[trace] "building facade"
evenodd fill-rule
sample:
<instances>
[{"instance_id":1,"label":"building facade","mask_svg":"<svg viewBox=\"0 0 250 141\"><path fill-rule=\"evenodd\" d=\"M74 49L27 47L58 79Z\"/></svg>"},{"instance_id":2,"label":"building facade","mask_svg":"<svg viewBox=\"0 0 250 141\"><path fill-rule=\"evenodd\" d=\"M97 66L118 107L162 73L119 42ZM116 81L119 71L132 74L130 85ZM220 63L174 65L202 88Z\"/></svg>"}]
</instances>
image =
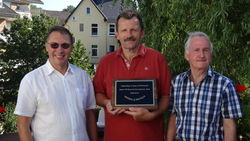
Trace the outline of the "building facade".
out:
<instances>
[{"instance_id":1,"label":"building facade","mask_svg":"<svg viewBox=\"0 0 250 141\"><path fill-rule=\"evenodd\" d=\"M112 51L116 50L119 46L117 39L115 37L115 31L116 27L115 25L116 19L120 12L122 7L120 2L115 3L111 0L102 0L101 2L97 0L82 0L70 15L65 22L64 26L70 30L74 35L76 41L81 39L81 41L87 49L87 53L90 57L90 63L94 64L98 64L100 58Z\"/></svg>"},{"instance_id":2,"label":"building facade","mask_svg":"<svg viewBox=\"0 0 250 141\"><path fill-rule=\"evenodd\" d=\"M10 29L11 24L18 16L22 18L22 17L27 16L25 17L31 18L31 16L32 16L30 11L30 7L32 3L39 4L43 4L43 2L39 0L0 0L0 32L2 32L4 28Z\"/></svg>"}]
</instances>

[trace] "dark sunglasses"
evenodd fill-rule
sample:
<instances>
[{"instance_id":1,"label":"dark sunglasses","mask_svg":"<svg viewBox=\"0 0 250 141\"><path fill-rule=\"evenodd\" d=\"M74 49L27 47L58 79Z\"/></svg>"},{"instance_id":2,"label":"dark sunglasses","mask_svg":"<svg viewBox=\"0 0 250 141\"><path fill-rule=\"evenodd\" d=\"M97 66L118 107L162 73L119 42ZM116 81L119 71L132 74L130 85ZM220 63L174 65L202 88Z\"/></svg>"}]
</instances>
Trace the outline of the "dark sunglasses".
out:
<instances>
[{"instance_id":1,"label":"dark sunglasses","mask_svg":"<svg viewBox=\"0 0 250 141\"><path fill-rule=\"evenodd\" d=\"M64 49L68 49L71 45L68 43L64 43L60 44L56 43L47 43L49 44L51 48L56 49L60 46Z\"/></svg>"}]
</instances>

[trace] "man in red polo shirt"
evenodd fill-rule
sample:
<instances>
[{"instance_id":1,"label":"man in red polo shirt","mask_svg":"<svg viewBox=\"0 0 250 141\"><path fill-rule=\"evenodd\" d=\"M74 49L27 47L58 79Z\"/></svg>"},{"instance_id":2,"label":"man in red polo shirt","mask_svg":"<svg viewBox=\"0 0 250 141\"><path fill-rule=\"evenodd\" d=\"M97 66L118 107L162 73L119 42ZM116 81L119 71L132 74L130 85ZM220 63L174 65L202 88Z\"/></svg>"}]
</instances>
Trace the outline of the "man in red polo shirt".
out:
<instances>
[{"instance_id":1,"label":"man in red polo shirt","mask_svg":"<svg viewBox=\"0 0 250 141\"><path fill-rule=\"evenodd\" d=\"M100 60L94 79L94 86L96 94L96 100L97 104L105 108L105 123L104 140L107 141L164 141L163 114L169 106L169 99L171 74L164 56L157 51L147 47L140 43L140 41L144 34L144 29L141 17L136 12L129 10L120 14L117 19L116 26L116 36L122 46L116 51L105 56ZM112 107L111 103L112 95L112 81L115 79L156 79L158 102L158 106L156 110L149 111L148 109L141 107L132 107L128 109Z\"/></svg>"}]
</instances>

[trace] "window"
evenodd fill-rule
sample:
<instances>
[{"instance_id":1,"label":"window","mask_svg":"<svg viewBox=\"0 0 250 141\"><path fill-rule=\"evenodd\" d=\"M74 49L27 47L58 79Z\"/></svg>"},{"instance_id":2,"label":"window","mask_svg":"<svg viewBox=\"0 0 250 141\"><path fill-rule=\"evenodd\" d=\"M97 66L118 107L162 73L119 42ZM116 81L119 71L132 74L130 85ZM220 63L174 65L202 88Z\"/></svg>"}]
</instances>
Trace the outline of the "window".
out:
<instances>
[{"instance_id":1,"label":"window","mask_svg":"<svg viewBox=\"0 0 250 141\"><path fill-rule=\"evenodd\" d=\"M18 5L17 5L15 10L21 10L20 6Z\"/></svg>"},{"instance_id":2,"label":"window","mask_svg":"<svg viewBox=\"0 0 250 141\"><path fill-rule=\"evenodd\" d=\"M79 31L82 32L84 31L84 24L80 23L79 26Z\"/></svg>"},{"instance_id":3,"label":"window","mask_svg":"<svg viewBox=\"0 0 250 141\"><path fill-rule=\"evenodd\" d=\"M109 34L110 36L114 36L115 34L115 25L114 24L110 24L109 27Z\"/></svg>"},{"instance_id":4,"label":"window","mask_svg":"<svg viewBox=\"0 0 250 141\"><path fill-rule=\"evenodd\" d=\"M98 24L92 24L91 29L92 27L91 31L91 35L96 35L94 36L98 35Z\"/></svg>"},{"instance_id":5,"label":"window","mask_svg":"<svg viewBox=\"0 0 250 141\"><path fill-rule=\"evenodd\" d=\"M108 53L115 51L115 46L113 45L109 45Z\"/></svg>"},{"instance_id":6,"label":"window","mask_svg":"<svg viewBox=\"0 0 250 141\"><path fill-rule=\"evenodd\" d=\"M98 51L98 46L96 45L92 45L91 47L92 53L92 57L97 57L98 53L97 55Z\"/></svg>"},{"instance_id":7,"label":"window","mask_svg":"<svg viewBox=\"0 0 250 141\"><path fill-rule=\"evenodd\" d=\"M86 11L87 15L90 15L90 8L88 7L87 6Z\"/></svg>"}]
</instances>

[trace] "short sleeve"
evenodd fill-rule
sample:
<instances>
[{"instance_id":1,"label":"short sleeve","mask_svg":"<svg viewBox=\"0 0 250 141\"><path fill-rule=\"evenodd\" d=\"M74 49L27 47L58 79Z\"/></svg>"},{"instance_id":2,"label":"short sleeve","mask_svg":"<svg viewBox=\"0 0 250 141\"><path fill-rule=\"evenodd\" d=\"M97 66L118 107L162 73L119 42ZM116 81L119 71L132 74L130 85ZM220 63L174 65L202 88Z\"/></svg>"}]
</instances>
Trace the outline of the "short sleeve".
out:
<instances>
[{"instance_id":1,"label":"short sleeve","mask_svg":"<svg viewBox=\"0 0 250 141\"><path fill-rule=\"evenodd\" d=\"M229 83L226 87L223 93L223 97L222 112L222 116L225 118L238 118L242 117L242 111L240 106L239 97L237 92L233 84L234 83Z\"/></svg>"},{"instance_id":2,"label":"short sleeve","mask_svg":"<svg viewBox=\"0 0 250 141\"><path fill-rule=\"evenodd\" d=\"M94 78L93 82L95 93L98 93L105 94L104 78L104 73L105 71L104 66L106 66L102 63L104 63L103 59L101 59L97 68Z\"/></svg>"},{"instance_id":3,"label":"short sleeve","mask_svg":"<svg viewBox=\"0 0 250 141\"><path fill-rule=\"evenodd\" d=\"M19 87L17 102L16 107L14 113L14 114L23 116L32 117L36 110L37 104L37 100L36 95L33 90L31 82L28 75L26 75L22 80Z\"/></svg>"},{"instance_id":4,"label":"short sleeve","mask_svg":"<svg viewBox=\"0 0 250 141\"><path fill-rule=\"evenodd\" d=\"M173 88L174 84L173 86L174 81L172 81L172 84L170 90L170 102L169 109L169 113L174 114L176 113L175 109L174 100L175 102L174 97L174 86Z\"/></svg>"},{"instance_id":5,"label":"short sleeve","mask_svg":"<svg viewBox=\"0 0 250 141\"><path fill-rule=\"evenodd\" d=\"M95 109L96 108L96 104L94 91L92 82L89 76L86 74L88 77L87 78L88 92L88 98L87 102L86 107L87 110L91 109Z\"/></svg>"}]
</instances>

